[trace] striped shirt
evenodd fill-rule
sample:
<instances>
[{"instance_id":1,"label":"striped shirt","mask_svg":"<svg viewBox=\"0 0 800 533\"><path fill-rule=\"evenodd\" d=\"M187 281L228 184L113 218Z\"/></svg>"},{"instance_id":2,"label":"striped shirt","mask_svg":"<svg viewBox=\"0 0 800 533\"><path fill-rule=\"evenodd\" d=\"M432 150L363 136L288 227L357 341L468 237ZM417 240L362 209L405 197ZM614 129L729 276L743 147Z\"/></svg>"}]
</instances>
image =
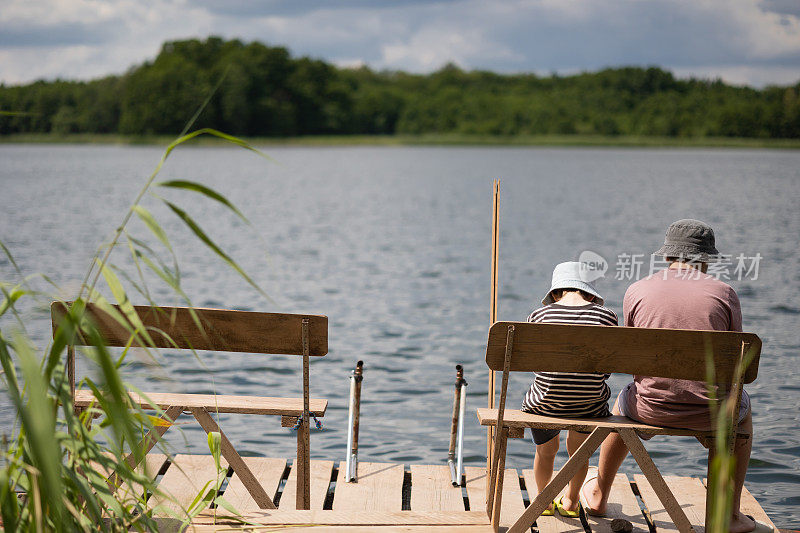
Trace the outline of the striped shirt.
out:
<instances>
[{"instance_id":1,"label":"striped shirt","mask_svg":"<svg viewBox=\"0 0 800 533\"><path fill-rule=\"evenodd\" d=\"M533 414L569 417L602 417L609 416L608 402L610 390L606 382L610 374L592 373L541 372L534 372L534 380L523 401L522 410ZM581 306L565 306L554 303L536 310L528 317L527 322L587 325L598 325L615 326L619 324L615 312L594 303Z\"/></svg>"}]
</instances>

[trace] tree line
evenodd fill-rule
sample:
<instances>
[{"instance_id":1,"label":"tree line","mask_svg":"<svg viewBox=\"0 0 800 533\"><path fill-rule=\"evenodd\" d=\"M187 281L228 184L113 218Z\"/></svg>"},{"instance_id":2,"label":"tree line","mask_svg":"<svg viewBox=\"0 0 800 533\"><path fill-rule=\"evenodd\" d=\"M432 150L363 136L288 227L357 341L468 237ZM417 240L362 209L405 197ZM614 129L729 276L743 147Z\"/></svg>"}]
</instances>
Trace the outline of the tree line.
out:
<instances>
[{"instance_id":1,"label":"tree line","mask_svg":"<svg viewBox=\"0 0 800 533\"><path fill-rule=\"evenodd\" d=\"M486 71L465 71L452 64L426 75L392 71L375 71L368 68L348 69L306 57L293 58L286 48L212 37L166 42L155 59L134 67L124 74L87 81L42 81L16 86L0 85L0 135L19 133L115 133L129 135L178 134L199 106L212 96L194 126L216 128L239 136L282 136L358 134L433 134L498 135L580 134L692 137L721 136L771 138L800 138L800 81L792 86L758 89L728 85L719 80L678 79L660 68L614 68L568 76L523 74L504 75Z\"/></svg>"}]
</instances>

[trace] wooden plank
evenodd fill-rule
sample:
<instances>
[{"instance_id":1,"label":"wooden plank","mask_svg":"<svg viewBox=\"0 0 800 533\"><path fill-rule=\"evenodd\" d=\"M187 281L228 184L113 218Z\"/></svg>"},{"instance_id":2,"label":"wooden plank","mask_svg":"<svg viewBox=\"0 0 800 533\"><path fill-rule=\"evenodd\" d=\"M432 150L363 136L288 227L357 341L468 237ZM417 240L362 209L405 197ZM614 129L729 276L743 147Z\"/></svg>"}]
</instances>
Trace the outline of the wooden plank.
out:
<instances>
[{"instance_id":1,"label":"wooden plank","mask_svg":"<svg viewBox=\"0 0 800 533\"><path fill-rule=\"evenodd\" d=\"M571 456L560 470L528 505L509 530L509 533L522 533L530 528L538 517L548 507L558 494L568 483L582 465L588 463L589 459L609 433L608 429L598 428L593 431Z\"/></svg>"},{"instance_id":2,"label":"wooden plank","mask_svg":"<svg viewBox=\"0 0 800 533\"><path fill-rule=\"evenodd\" d=\"M745 514L752 516L756 520L771 526L776 531L778 529L752 494L748 491L747 487L743 487L741 496L740 507L740 511Z\"/></svg>"},{"instance_id":3,"label":"wooden plank","mask_svg":"<svg viewBox=\"0 0 800 533\"><path fill-rule=\"evenodd\" d=\"M145 436L139 444L137 449L147 456L150 451L177 419L181 415L183 408L179 405L174 405L167 408L160 419L160 423L155 425ZM125 459L129 467L135 467L136 457L132 451ZM117 473L111 473L108 479L110 488L116 485Z\"/></svg>"},{"instance_id":4,"label":"wooden plank","mask_svg":"<svg viewBox=\"0 0 800 533\"><path fill-rule=\"evenodd\" d=\"M618 432L623 441L655 493L663 504L670 518L674 524L682 533L693 533L692 519L687 516L682 504L678 500L649 455L642 442L633 430L625 429Z\"/></svg>"},{"instance_id":5,"label":"wooden plank","mask_svg":"<svg viewBox=\"0 0 800 533\"><path fill-rule=\"evenodd\" d=\"M167 460L167 456L164 454L156 454L147 454L144 462L139 464L136 469L137 472L145 475L151 479L155 479ZM133 493L137 496L141 496L145 490L140 484L134 484L132 487L128 485L124 485L117 490L122 491L127 491L127 493Z\"/></svg>"},{"instance_id":6,"label":"wooden plank","mask_svg":"<svg viewBox=\"0 0 800 533\"><path fill-rule=\"evenodd\" d=\"M593 533L612 533L611 522L615 519L625 519L633 525L633 532L640 532L645 533L649 532L649 527L630 484L628 477L624 474L618 472L613 482L609 498L605 517L598 517L586 514L587 521ZM592 476L596 476L596 467L591 467L587 479Z\"/></svg>"},{"instance_id":7,"label":"wooden plank","mask_svg":"<svg viewBox=\"0 0 800 533\"><path fill-rule=\"evenodd\" d=\"M286 467L286 460L281 458L244 457L243 459L271 499L275 498ZM259 509L258 505L252 497L242 481L235 472L229 482L223 495L225 499L242 512Z\"/></svg>"},{"instance_id":8,"label":"wooden plank","mask_svg":"<svg viewBox=\"0 0 800 533\"><path fill-rule=\"evenodd\" d=\"M197 408L192 410L192 412L198 422L208 434L215 433L219 433L221 440L221 454L239 476L251 494L259 505L259 508L276 509L276 507L259 482L255 477L227 437L225 433L221 430L211 415L205 409Z\"/></svg>"},{"instance_id":9,"label":"wooden plank","mask_svg":"<svg viewBox=\"0 0 800 533\"><path fill-rule=\"evenodd\" d=\"M639 423L619 414L603 418L563 418L551 416L541 416L523 412L519 410L508 410L504 411L503 425L507 427L532 427L548 429L571 429L585 431L590 431L597 427L614 429L625 428L656 434L687 436L711 436L712 432L700 432L691 430L670 428ZM477 408L477 415L481 425L493 425L497 423L498 409Z\"/></svg>"},{"instance_id":10,"label":"wooden plank","mask_svg":"<svg viewBox=\"0 0 800 533\"><path fill-rule=\"evenodd\" d=\"M333 461L325 460L311 460L310 467L310 501L311 509L323 509L324 502L330 485L334 463ZM284 488L278 508L282 510L296 510L296 500L297 468L292 468Z\"/></svg>"},{"instance_id":11,"label":"wooden plank","mask_svg":"<svg viewBox=\"0 0 800 533\"><path fill-rule=\"evenodd\" d=\"M772 527L776 532L778 529L755 498L744 485L743 487L740 502L740 512L744 514L749 515L756 520ZM704 487L707 487L707 479L703 478L702 482Z\"/></svg>"},{"instance_id":12,"label":"wooden plank","mask_svg":"<svg viewBox=\"0 0 800 533\"><path fill-rule=\"evenodd\" d=\"M485 361L491 370L503 369L507 330L510 325L515 326L515 333L511 371L612 372L704 381L706 377L705 356L709 345L715 360L716 374L720 381L731 381L743 341L749 344L755 353L753 361L745 372L743 383L750 383L756 379L762 342L756 334L716 331L705 331L533 323L521 322L497 322L490 328Z\"/></svg>"},{"instance_id":13,"label":"wooden plank","mask_svg":"<svg viewBox=\"0 0 800 533\"><path fill-rule=\"evenodd\" d=\"M216 479L217 473L212 455L194 455L178 454L157 486L164 495L154 495L148 503L149 507L154 509L154 514L161 516L171 516L169 511L182 517L186 508L200 492L207 482ZM227 464L223 461L222 467L227 468Z\"/></svg>"},{"instance_id":14,"label":"wooden plank","mask_svg":"<svg viewBox=\"0 0 800 533\"><path fill-rule=\"evenodd\" d=\"M151 479L155 479L157 475L167 460L166 454L147 454L144 462L139 464L135 470L140 474L145 474ZM140 484L135 483L132 485L124 484L117 488L117 496L124 502L132 499L142 497L144 489ZM92 462L95 469L101 474L107 477L114 471L105 468L98 463ZM104 454L113 460L117 459L109 452Z\"/></svg>"},{"instance_id":15,"label":"wooden plank","mask_svg":"<svg viewBox=\"0 0 800 533\"><path fill-rule=\"evenodd\" d=\"M563 517L555 513L554 516L541 516L536 519L535 524L539 533L583 533L584 529L579 519ZM532 469L524 469L522 473L528 495L529 500L532 501L538 493L533 471ZM556 498L556 501L566 489L566 486Z\"/></svg>"},{"instance_id":16,"label":"wooden plank","mask_svg":"<svg viewBox=\"0 0 800 533\"><path fill-rule=\"evenodd\" d=\"M141 396L133 392L129 392L132 399L136 404L146 409L154 405L165 411L171 406L183 406L188 409L195 408L204 408L210 412L270 415L301 416L303 411L303 398L284 398L230 395L164 393L146 392ZM87 406L95 400L91 390L77 390L75 394L75 405L81 407ZM310 412L318 417L323 417L327 408L328 401L324 399L310 399Z\"/></svg>"},{"instance_id":17,"label":"wooden plank","mask_svg":"<svg viewBox=\"0 0 800 533\"><path fill-rule=\"evenodd\" d=\"M450 526L471 525L488 525L488 519L484 511L465 511L457 512L435 511L420 512L412 511L396 511L356 510L342 511L332 510L299 510L295 511L273 510L261 510L244 513L243 518L252 523L263 525L309 525L307 524L354 526L390 526L409 525L424 526L433 525ZM211 524L214 518L212 510L206 510L196 517L193 523L200 525ZM226 511L217 509L217 525L235 522L225 520ZM234 523L241 526L241 521Z\"/></svg>"},{"instance_id":18,"label":"wooden plank","mask_svg":"<svg viewBox=\"0 0 800 533\"><path fill-rule=\"evenodd\" d=\"M411 511L465 511L461 486L452 486L449 468L445 465L411 465Z\"/></svg>"},{"instance_id":19,"label":"wooden plank","mask_svg":"<svg viewBox=\"0 0 800 533\"><path fill-rule=\"evenodd\" d=\"M357 466L357 483L345 483L345 463L341 462L339 466L337 481L333 502L333 511L369 511L400 512L402 508L402 489L404 477L404 469L403 464L359 462Z\"/></svg>"},{"instance_id":20,"label":"wooden plank","mask_svg":"<svg viewBox=\"0 0 800 533\"><path fill-rule=\"evenodd\" d=\"M502 501L499 524L504 527L511 526L525 509L518 473L515 469L505 469L503 484ZM465 467L466 485L471 510L486 510L486 470L482 467Z\"/></svg>"},{"instance_id":21,"label":"wooden plank","mask_svg":"<svg viewBox=\"0 0 800 533\"><path fill-rule=\"evenodd\" d=\"M439 525L411 526L406 525L358 526L347 525L343 526L327 526L311 525L306 527L295 525L290 528L292 533L302 532L309 533L368 533L376 531L380 533L495 533L493 528L489 525ZM195 533L215 533L221 530L219 525L194 525L188 531ZM245 525L235 531L250 531Z\"/></svg>"},{"instance_id":22,"label":"wooden plank","mask_svg":"<svg viewBox=\"0 0 800 533\"><path fill-rule=\"evenodd\" d=\"M672 476L664 476L665 481L696 531L700 533L704 532L705 516L705 505L706 491L700 479L695 478ZM678 531L652 487L644 475L636 473L634 480L657 531Z\"/></svg>"},{"instance_id":23,"label":"wooden plank","mask_svg":"<svg viewBox=\"0 0 800 533\"><path fill-rule=\"evenodd\" d=\"M193 308L194 313L202 327L198 327L190 308L180 307L164 307L134 306L136 313L148 331L155 347L203 350L273 354L303 355L301 329L303 319L309 319L309 356L324 356L328 350L328 320L326 316L254 312L230 310ZM88 304L85 315L92 319L108 346L126 346L134 328L128 323L125 327L95 304ZM54 302L50 305L54 332L65 311L63 302ZM73 343L86 345L88 341L79 334ZM121 313L119 306L113 305L117 312ZM142 345L135 342L134 346Z\"/></svg>"}]
</instances>

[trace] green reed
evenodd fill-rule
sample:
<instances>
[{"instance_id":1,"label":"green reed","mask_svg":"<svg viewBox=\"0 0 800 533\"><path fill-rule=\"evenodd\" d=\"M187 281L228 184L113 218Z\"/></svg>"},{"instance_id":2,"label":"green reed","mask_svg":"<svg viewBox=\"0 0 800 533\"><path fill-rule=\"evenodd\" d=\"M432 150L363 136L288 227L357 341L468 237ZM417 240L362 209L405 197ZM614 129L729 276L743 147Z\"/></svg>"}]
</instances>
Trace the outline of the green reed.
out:
<instances>
[{"instance_id":1,"label":"green reed","mask_svg":"<svg viewBox=\"0 0 800 533\"><path fill-rule=\"evenodd\" d=\"M141 204L146 197L162 204L190 230L194 237L260 294L267 296L255 282L181 206L160 196L162 190L187 191L223 205L236 216L247 222L243 214L221 194L197 182L185 180L154 181L170 155L180 145L202 135L212 136L267 157L245 141L212 129L202 129L183 135L172 141L106 243L99 247L69 308L55 328L52 339L44 349L35 347L27 331L29 319L20 307L24 304L44 311L59 288L45 275L24 276L9 249L0 242L0 250L16 271L16 281L0 281L0 361L3 387L17 414L14 426L0 443L0 516L4 530L17 531L154 531L159 528L154 516L165 510L148 506L149 497L170 498L158 491L153 474L129 466L124 458L131 452L137 464L142 464L145 454L139 442L161 420L146 413L131 400L128 390L136 390L124 381L122 367L132 345L143 346L150 353L154 344L135 311L129 293L155 307L146 279L152 275L166 285L177 299L191 308L190 297L182 290L180 268L168 235L150 209ZM76 386L91 390L97 399L95 404L77 414L74 408L65 364L67 348L79 330L91 342L81 352L91 371ZM236 513L218 493L226 472L220 465L219 434L209 434L208 445L217 465L217 476L203 487L196 498L177 518L185 523L212 503ZM118 355L112 354L84 311L88 302L99 306L130 333L129 345ZM128 228L130 220L136 216L170 256L168 260ZM125 249L130 256L133 273L111 262L113 253ZM96 286L102 277L110 293L107 298ZM108 474L115 472L116 480L109 484ZM37 288L43 282L48 290Z\"/></svg>"},{"instance_id":2,"label":"green reed","mask_svg":"<svg viewBox=\"0 0 800 533\"><path fill-rule=\"evenodd\" d=\"M717 381L713 353L709 345L706 351L706 366L707 384L714 440L710 445L710 452L709 476L707 482L706 533L728 533L733 510L734 478L736 470L736 458L734 452L740 397L734 394L729 394L723 399L718 398ZM744 373L755 357L755 349L746 351L736 364L729 388L742 383Z\"/></svg>"}]
</instances>

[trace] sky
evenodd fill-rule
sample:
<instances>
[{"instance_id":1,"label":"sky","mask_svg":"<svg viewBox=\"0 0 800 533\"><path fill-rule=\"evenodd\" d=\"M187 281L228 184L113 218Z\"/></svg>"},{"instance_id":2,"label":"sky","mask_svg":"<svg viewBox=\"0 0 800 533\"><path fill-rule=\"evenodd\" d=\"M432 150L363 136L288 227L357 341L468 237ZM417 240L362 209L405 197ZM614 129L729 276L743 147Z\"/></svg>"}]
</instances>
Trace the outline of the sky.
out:
<instances>
[{"instance_id":1,"label":"sky","mask_svg":"<svg viewBox=\"0 0 800 533\"><path fill-rule=\"evenodd\" d=\"M119 73L156 56L164 41L215 36L285 46L296 56L306 55L346 67L365 65L378 70L386 69L428 73L450 62L468 70L477 69L506 73L523 72L568 74L620 66L661 66L684 78L722 79L728 83L761 87L771 84L785 85L800 81L800 0L50 0L0 0L0 83L19 84L41 79L90 79Z\"/></svg>"}]
</instances>

